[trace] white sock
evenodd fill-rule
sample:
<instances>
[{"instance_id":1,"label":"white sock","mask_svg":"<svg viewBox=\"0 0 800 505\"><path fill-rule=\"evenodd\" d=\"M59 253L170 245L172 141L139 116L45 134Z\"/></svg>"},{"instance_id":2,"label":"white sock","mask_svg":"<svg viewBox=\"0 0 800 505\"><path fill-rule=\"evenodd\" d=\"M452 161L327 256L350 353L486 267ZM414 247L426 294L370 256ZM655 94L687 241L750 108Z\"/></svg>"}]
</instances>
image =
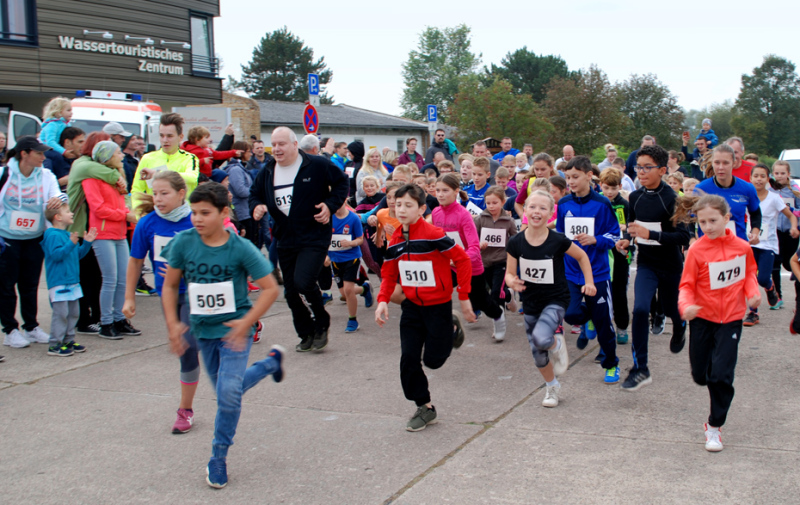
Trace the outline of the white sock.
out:
<instances>
[{"instance_id":1,"label":"white sock","mask_svg":"<svg viewBox=\"0 0 800 505\"><path fill-rule=\"evenodd\" d=\"M555 386L559 386L560 384L556 377L553 381L546 381L546 385L549 387Z\"/></svg>"},{"instance_id":2,"label":"white sock","mask_svg":"<svg viewBox=\"0 0 800 505\"><path fill-rule=\"evenodd\" d=\"M554 352L560 350L562 344L561 343L561 339L556 338L556 346L552 349Z\"/></svg>"}]
</instances>

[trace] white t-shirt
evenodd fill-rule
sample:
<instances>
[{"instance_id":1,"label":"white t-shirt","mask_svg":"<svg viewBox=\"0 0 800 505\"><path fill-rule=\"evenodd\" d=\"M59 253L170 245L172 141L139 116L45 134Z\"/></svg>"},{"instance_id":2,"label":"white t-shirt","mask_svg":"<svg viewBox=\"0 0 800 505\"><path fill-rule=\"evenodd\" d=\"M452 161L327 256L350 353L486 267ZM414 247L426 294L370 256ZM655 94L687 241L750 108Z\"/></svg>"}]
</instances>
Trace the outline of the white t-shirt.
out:
<instances>
[{"instance_id":1,"label":"white t-shirt","mask_svg":"<svg viewBox=\"0 0 800 505\"><path fill-rule=\"evenodd\" d=\"M778 216L786 206L781 197L777 193L769 192L766 198L760 202L760 206L762 217L761 231L758 244L752 246L752 247L771 251L778 255L779 249L777 231ZM750 231L750 220L748 215L748 235Z\"/></svg>"},{"instance_id":2,"label":"white t-shirt","mask_svg":"<svg viewBox=\"0 0 800 505\"><path fill-rule=\"evenodd\" d=\"M294 163L288 166L283 166L276 163L274 175L274 192L275 202L280 211L288 216L291 208L294 182L302 162L302 156L298 153L297 157Z\"/></svg>"}]
</instances>

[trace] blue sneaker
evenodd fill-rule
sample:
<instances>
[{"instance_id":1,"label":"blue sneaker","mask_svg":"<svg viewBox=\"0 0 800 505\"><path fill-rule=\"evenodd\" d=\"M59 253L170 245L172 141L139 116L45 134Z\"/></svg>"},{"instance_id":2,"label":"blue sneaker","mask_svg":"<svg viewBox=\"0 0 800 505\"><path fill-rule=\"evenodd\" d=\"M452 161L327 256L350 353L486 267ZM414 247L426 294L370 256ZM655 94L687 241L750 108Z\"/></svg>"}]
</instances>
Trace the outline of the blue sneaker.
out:
<instances>
[{"instance_id":1,"label":"blue sneaker","mask_svg":"<svg viewBox=\"0 0 800 505\"><path fill-rule=\"evenodd\" d=\"M353 319L349 319L345 330L345 333L352 333L358 330L359 326L357 320Z\"/></svg>"},{"instance_id":2,"label":"blue sneaker","mask_svg":"<svg viewBox=\"0 0 800 505\"><path fill-rule=\"evenodd\" d=\"M604 351L601 348L599 352L594 359L595 363L602 364L606 356Z\"/></svg>"},{"instance_id":3,"label":"blue sneaker","mask_svg":"<svg viewBox=\"0 0 800 505\"><path fill-rule=\"evenodd\" d=\"M216 489L220 489L226 486L228 481L226 465L226 460L222 458L216 458L212 457L209 462L207 468L207 481L208 485Z\"/></svg>"},{"instance_id":4,"label":"blue sneaker","mask_svg":"<svg viewBox=\"0 0 800 505\"><path fill-rule=\"evenodd\" d=\"M617 344L620 345L628 344L629 338L627 330L617 330L616 336Z\"/></svg>"},{"instance_id":5,"label":"blue sneaker","mask_svg":"<svg viewBox=\"0 0 800 505\"><path fill-rule=\"evenodd\" d=\"M590 340L594 340L597 336L597 332L595 327L592 321L590 320L589 320L586 325L586 338Z\"/></svg>"},{"instance_id":6,"label":"blue sneaker","mask_svg":"<svg viewBox=\"0 0 800 505\"><path fill-rule=\"evenodd\" d=\"M576 341L576 345L579 350L582 350L586 348L588 344L588 340L586 330L587 325L583 325L581 328L581 332Z\"/></svg>"},{"instance_id":7,"label":"blue sneaker","mask_svg":"<svg viewBox=\"0 0 800 505\"><path fill-rule=\"evenodd\" d=\"M604 382L606 384L617 384L620 379L620 370L618 365L609 369L605 369L605 373Z\"/></svg>"},{"instance_id":8,"label":"blue sneaker","mask_svg":"<svg viewBox=\"0 0 800 505\"><path fill-rule=\"evenodd\" d=\"M330 294L326 293L322 293L322 299L324 307L326 305L327 305L333 301L333 296Z\"/></svg>"},{"instance_id":9,"label":"blue sneaker","mask_svg":"<svg viewBox=\"0 0 800 505\"><path fill-rule=\"evenodd\" d=\"M270 349L267 356L273 358L278 364L278 370L272 373L272 377L275 382L279 383L283 380L284 374L284 370L282 366L282 361L283 357L286 352L285 348L279 345L273 345Z\"/></svg>"},{"instance_id":10,"label":"blue sneaker","mask_svg":"<svg viewBox=\"0 0 800 505\"><path fill-rule=\"evenodd\" d=\"M371 290L371 285L367 280L363 285L363 290L362 295L364 298L365 307L370 308L373 304L373 298Z\"/></svg>"}]
</instances>

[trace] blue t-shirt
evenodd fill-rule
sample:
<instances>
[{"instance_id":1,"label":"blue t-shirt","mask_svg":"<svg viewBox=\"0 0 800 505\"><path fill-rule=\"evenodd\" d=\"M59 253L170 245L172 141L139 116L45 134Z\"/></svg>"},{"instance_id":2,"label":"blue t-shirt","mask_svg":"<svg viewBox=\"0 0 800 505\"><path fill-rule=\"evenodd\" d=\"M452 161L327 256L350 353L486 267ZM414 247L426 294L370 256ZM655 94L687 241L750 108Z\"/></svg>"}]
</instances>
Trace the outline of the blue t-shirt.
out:
<instances>
[{"instance_id":1,"label":"blue t-shirt","mask_svg":"<svg viewBox=\"0 0 800 505\"><path fill-rule=\"evenodd\" d=\"M485 199L485 194L489 187L489 184L485 184L480 190L476 189L474 183L465 188L465 191L469 197L469 201L476 205L482 210L486 210ZM466 206L468 204L465 202L462 203Z\"/></svg>"},{"instance_id":2,"label":"blue t-shirt","mask_svg":"<svg viewBox=\"0 0 800 505\"><path fill-rule=\"evenodd\" d=\"M747 211L753 212L760 209L760 200L753 185L737 177L733 177L734 184L728 188L723 188L717 185L715 177L711 177L696 185L694 191L695 195L709 194L722 196L728 203L730 207L731 219L735 224L736 228L736 235L744 240L748 241L746 222L746 215ZM698 236L702 237L703 233L699 226L697 228Z\"/></svg>"},{"instance_id":3,"label":"blue t-shirt","mask_svg":"<svg viewBox=\"0 0 800 505\"><path fill-rule=\"evenodd\" d=\"M160 274L162 267L166 267L166 262L161 249L178 233L193 227L190 214L177 222L172 222L162 218L154 211L141 218L137 223L131 243L131 251L130 256L137 259L144 259L148 254L154 267L155 287L160 297L162 292L163 278ZM185 293L186 287L182 279L180 287L180 293Z\"/></svg>"},{"instance_id":4,"label":"blue t-shirt","mask_svg":"<svg viewBox=\"0 0 800 505\"><path fill-rule=\"evenodd\" d=\"M507 198L505 204L504 202L503 210L510 212L512 218L515 220L520 218L516 212L515 205L516 198L518 194L513 188L507 187L505 193Z\"/></svg>"},{"instance_id":5,"label":"blue t-shirt","mask_svg":"<svg viewBox=\"0 0 800 505\"><path fill-rule=\"evenodd\" d=\"M351 211L348 211L348 215L343 220L334 215L332 217L332 231L333 235L346 235L350 236L350 240L355 240L363 236L363 229L358 215ZM332 262L336 263L350 261L362 257L362 253L360 247L356 246L343 251L329 250L328 255ZM337 239L337 237L333 237L332 241Z\"/></svg>"},{"instance_id":6,"label":"blue t-shirt","mask_svg":"<svg viewBox=\"0 0 800 505\"><path fill-rule=\"evenodd\" d=\"M192 292L194 284L232 283L235 305L235 311L210 315L190 314L191 331L195 337L203 339L222 339L230 329L222 323L242 318L252 306L248 293L247 275L259 280L273 272L273 266L250 241L228 231L229 239L225 244L217 247L206 246L195 228L179 232L162 250L162 255L172 267L183 271L183 276L188 286L188 302L193 305L192 296L201 296Z\"/></svg>"}]
</instances>

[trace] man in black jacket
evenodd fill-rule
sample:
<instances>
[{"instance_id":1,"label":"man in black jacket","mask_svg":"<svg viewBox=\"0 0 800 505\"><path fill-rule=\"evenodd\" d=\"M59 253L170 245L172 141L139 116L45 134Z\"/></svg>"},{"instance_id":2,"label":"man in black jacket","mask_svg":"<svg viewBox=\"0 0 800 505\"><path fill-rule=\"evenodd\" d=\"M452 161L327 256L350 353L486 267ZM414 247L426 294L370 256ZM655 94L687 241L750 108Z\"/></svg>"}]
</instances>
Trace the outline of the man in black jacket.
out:
<instances>
[{"instance_id":1,"label":"man in black jacket","mask_svg":"<svg viewBox=\"0 0 800 505\"><path fill-rule=\"evenodd\" d=\"M268 212L274 221L273 235L278 241L278 257L283 276L285 297L292 312L294 325L301 342L295 347L298 352L323 349L327 345L330 317L324 307L321 294L316 284L331 242L332 230L330 222L332 214L341 207L348 195L349 184L347 176L333 163L321 156L311 156L299 151L296 135L287 127L277 127L272 134L273 158L258 175L251 188L249 204L251 214L258 222ZM307 302L314 317L313 322L309 317L308 309L302 298Z\"/></svg>"}]
</instances>

